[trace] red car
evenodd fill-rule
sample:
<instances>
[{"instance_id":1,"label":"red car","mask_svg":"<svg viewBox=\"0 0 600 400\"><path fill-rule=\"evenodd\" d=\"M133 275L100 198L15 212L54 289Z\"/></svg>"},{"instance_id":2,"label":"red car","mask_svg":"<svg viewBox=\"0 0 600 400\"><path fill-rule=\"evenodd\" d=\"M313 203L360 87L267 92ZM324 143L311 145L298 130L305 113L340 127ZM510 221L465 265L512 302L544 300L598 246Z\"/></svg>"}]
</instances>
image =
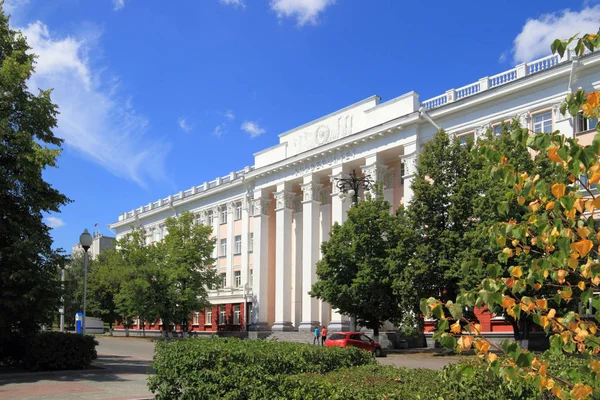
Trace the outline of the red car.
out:
<instances>
[{"instance_id":1,"label":"red car","mask_svg":"<svg viewBox=\"0 0 600 400\"><path fill-rule=\"evenodd\" d=\"M339 332L328 335L324 345L331 347L337 346L338 347L345 347L350 346L355 347L369 351L377 357L383 356L383 352L380 343L376 342L366 335L360 332Z\"/></svg>"}]
</instances>

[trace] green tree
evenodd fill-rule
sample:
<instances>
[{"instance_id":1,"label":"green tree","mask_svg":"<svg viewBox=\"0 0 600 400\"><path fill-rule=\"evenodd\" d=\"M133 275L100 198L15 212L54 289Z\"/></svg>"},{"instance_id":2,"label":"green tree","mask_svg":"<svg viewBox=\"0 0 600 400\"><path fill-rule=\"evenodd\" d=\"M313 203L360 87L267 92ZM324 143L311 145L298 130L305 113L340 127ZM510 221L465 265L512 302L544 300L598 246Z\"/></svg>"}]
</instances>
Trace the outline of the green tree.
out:
<instances>
[{"instance_id":1,"label":"green tree","mask_svg":"<svg viewBox=\"0 0 600 400\"><path fill-rule=\"evenodd\" d=\"M57 270L60 264L61 254L51 248L52 242L48 227L42 221L44 213L59 212L59 208L70 201L42 178L43 169L56 166L56 161L61 151L62 140L53 135L52 129L56 126L57 106L51 102L50 90L38 90L37 94L30 93L26 84L34 71L35 57L23 36L9 27L9 18L0 10L0 220L0 309L0 342L13 333L36 332L42 323L50 323L59 307L60 287Z\"/></svg>"},{"instance_id":2,"label":"green tree","mask_svg":"<svg viewBox=\"0 0 600 400\"><path fill-rule=\"evenodd\" d=\"M378 196L366 200L352 206L348 212L347 219L342 225L334 224L329 240L322 244L322 259L317 263L316 270L318 281L312 286L311 295L329 303L343 314L356 316L358 324L374 330L374 335L378 338L380 326L386 321L396 322L401 318L403 310L399 305L402 299L395 293L394 282L399 278L398 269L388 262L389 253L401 239L396 217L390 214L390 204Z\"/></svg>"},{"instance_id":3,"label":"green tree","mask_svg":"<svg viewBox=\"0 0 600 400\"><path fill-rule=\"evenodd\" d=\"M111 334L114 321L122 322L122 316L117 307L116 297L125 279L131 274L119 259L119 256L116 250L109 250L99 255L97 260L93 261L92 267L88 274L88 292L87 311L89 315L102 319L103 322L108 323Z\"/></svg>"},{"instance_id":4,"label":"green tree","mask_svg":"<svg viewBox=\"0 0 600 400\"><path fill-rule=\"evenodd\" d=\"M82 251L78 253L72 254L65 266L65 279L63 285L63 291L62 295L64 307L65 324L70 327L74 326L75 318L75 314L82 311L83 303L83 273L84 255ZM89 291L89 279L92 275L94 260L88 258L88 291ZM88 302L91 297L89 292L88 293ZM89 311L89 301L87 311ZM88 315L92 315L90 311Z\"/></svg>"},{"instance_id":5,"label":"green tree","mask_svg":"<svg viewBox=\"0 0 600 400\"><path fill-rule=\"evenodd\" d=\"M168 233L163 242L157 245L160 272L166 276L168 302L164 303L170 308L161 310L160 315L164 313L182 325L183 332L187 332L191 313L209 305L207 289L212 289L218 284L219 280L214 266L215 260L212 256L215 244L215 239L211 238L212 228L207 226L195 223L193 214L189 212L183 212L176 218L168 218L165 223Z\"/></svg>"}]
</instances>

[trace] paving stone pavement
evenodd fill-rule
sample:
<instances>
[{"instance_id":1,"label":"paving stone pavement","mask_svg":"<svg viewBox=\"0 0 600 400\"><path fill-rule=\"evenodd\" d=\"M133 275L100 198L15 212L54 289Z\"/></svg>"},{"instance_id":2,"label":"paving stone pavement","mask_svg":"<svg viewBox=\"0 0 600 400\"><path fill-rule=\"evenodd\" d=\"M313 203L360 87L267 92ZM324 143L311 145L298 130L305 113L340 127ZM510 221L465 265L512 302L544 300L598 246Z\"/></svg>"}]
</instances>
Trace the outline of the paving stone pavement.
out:
<instances>
[{"instance_id":1,"label":"paving stone pavement","mask_svg":"<svg viewBox=\"0 0 600 400\"><path fill-rule=\"evenodd\" d=\"M153 347L153 343L133 344L133 341L115 342L115 346L134 348L133 352L128 352L145 357L137 357L126 354L112 354L108 352L116 350L110 345L101 345L107 340L114 339L101 339L98 349L98 359L92 364L95 368L83 371L66 371L10 374L0 374L0 399L26 399L47 400L70 399L99 400L144 399L153 398L152 394L147 387L147 378L152 372L148 349Z\"/></svg>"}]
</instances>

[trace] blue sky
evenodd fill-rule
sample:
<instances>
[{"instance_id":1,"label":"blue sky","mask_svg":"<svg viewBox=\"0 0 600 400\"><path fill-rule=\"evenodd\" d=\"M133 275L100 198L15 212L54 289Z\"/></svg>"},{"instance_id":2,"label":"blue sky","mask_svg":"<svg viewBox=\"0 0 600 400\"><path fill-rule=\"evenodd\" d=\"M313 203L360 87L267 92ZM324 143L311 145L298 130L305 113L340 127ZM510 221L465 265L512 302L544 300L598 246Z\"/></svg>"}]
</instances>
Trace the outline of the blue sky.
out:
<instances>
[{"instance_id":1,"label":"blue sky","mask_svg":"<svg viewBox=\"0 0 600 400\"><path fill-rule=\"evenodd\" d=\"M596 31L600 25L600 5L593 1L445 1L412 2L393 0L173 0L6 0L5 8L12 14L11 26L21 29L39 57L37 71L28 86L54 89L53 98L61 110L56 134L66 140L58 168L46 171L45 178L75 201L47 219L57 246L70 250L83 228L93 229L96 221L102 233L111 234L106 226L124 212L252 164L253 153L278 143L278 134L377 93L384 101L415 89L423 100L548 53L550 40L581 31Z\"/></svg>"}]
</instances>

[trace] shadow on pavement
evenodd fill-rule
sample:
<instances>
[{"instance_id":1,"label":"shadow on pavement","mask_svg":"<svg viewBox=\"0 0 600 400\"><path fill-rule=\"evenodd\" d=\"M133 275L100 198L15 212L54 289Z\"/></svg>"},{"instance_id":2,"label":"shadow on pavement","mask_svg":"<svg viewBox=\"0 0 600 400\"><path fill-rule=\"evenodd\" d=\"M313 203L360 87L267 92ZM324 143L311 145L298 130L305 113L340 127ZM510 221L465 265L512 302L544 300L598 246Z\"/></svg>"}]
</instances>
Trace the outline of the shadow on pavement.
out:
<instances>
[{"instance_id":1,"label":"shadow on pavement","mask_svg":"<svg viewBox=\"0 0 600 400\"><path fill-rule=\"evenodd\" d=\"M132 358L124 356L110 355L99 355L97 359L93 363L91 369L83 370L54 371L42 372L26 372L0 375L0 385L19 383L34 383L39 381L48 380L59 382L76 382L80 381L109 382L128 381L127 375L148 375L154 372L151 366L153 361Z\"/></svg>"}]
</instances>

